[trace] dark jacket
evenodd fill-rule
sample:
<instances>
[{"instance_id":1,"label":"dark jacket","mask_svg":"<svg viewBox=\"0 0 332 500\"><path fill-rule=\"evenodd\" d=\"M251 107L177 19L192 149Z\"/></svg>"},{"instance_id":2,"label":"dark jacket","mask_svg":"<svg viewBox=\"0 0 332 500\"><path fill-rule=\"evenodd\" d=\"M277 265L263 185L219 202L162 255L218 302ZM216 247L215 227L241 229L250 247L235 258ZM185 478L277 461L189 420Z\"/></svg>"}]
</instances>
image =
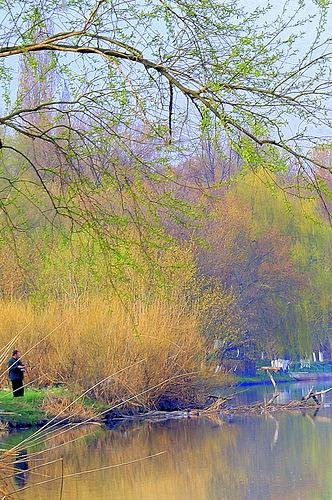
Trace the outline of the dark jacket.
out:
<instances>
[{"instance_id":1,"label":"dark jacket","mask_svg":"<svg viewBox=\"0 0 332 500\"><path fill-rule=\"evenodd\" d=\"M9 366L8 374L9 378L11 381L16 380L22 380L24 377L24 373L22 369L24 366L21 360L11 357L8 362L8 368Z\"/></svg>"}]
</instances>

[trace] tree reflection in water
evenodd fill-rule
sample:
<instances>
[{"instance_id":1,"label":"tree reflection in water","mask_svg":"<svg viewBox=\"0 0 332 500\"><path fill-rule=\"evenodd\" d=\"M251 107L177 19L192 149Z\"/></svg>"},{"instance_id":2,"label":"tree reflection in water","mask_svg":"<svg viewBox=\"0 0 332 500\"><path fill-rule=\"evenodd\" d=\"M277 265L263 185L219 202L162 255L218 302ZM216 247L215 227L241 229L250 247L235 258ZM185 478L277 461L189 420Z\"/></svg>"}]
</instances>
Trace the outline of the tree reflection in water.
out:
<instances>
[{"instance_id":1,"label":"tree reflection in water","mask_svg":"<svg viewBox=\"0 0 332 500\"><path fill-rule=\"evenodd\" d=\"M332 478L331 474L332 452L332 420L331 407L302 414L277 413L272 416L235 417L229 422L225 422L216 415L209 419L200 417L181 420L172 420L156 423L151 422L126 424L110 430L100 429L77 440L84 431L79 428L49 440L47 446L50 450L45 455L49 461L63 457L64 475L131 461L163 451L163 455L129 465L68 478L64 482L63 499L78 500L167 500L244 500L277 499L326 500L332 497ZM59 498L60 480L19 492L21 500L41 500ZM60 465L46 465L41 472L44 478L61 476ZM40 463L40 455L34 454L35 450L29 449L29 463L30 471ZM30 473L28 487L41 480L40 476ZM20 472L26 480L27 468ZM64 446L59 446L67 440L72 441ZM41 445L40 451L45 454L45 449ZM23 455L21 462L28 462Z\"/></svg>"}]
</instances>

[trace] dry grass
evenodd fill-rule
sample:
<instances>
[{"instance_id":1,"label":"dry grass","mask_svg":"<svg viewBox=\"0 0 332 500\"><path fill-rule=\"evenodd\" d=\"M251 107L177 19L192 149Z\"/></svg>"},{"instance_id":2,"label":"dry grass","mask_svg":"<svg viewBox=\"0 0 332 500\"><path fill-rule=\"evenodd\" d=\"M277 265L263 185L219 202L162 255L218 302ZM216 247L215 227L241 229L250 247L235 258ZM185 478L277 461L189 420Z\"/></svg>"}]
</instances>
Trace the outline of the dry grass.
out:
<instances>
[{"instance_id":1,"label":"dry grass","mask_svg":"<svg viewBox=\"0 0 332 500\"><path fill-rule=\"evenodd\" d=\"M98 386L92 391L91 395L101 400L111 403L122 401L155 386L160 385L131 401L135 405L149 405L158 398L160 394L175 394L183 398L191 398L204 369L204 345L198 331L196 311L189 311L181 302L157 300L148 303L124 304L118 299L107 300L96 298L91 298L83 304L53 303L43 310L34 308L30 303L22 301L0 301L0 345L4 345L27 324L29 325L17 341L15 347L25 352L51 332L53 332L23 359L30 367L27 381L34 380L37 385L62 383L76 391L85 390L116 372L139 361L135 366L121 372Z\"/></svg>"},{"instance_id":2,"label":"dry grass","mask_svg":"<svg viewBox=\"0 0 332 500\"><path fill-rule=\"evenodd\" d=\"M59 421L67 420L74 423L76 422L80 422L83 420L92 421L96 419L98 412L92 407L87 406L79 401L73 403L71 399L61 396L50 395L50 396L45 398L42 405L42 409L47 415L52 416L59 415Z\"/></svg>"},{"instance_id":3,"label":"dry grass","mask_svg":"<svg viewBox=\"0 0 332 500\"><path fill-rule=\"evenodd\" d=\"M6 435L8 431L8 423L0 420L0 438L4 435Z\"/></svg>"}]
</instances>

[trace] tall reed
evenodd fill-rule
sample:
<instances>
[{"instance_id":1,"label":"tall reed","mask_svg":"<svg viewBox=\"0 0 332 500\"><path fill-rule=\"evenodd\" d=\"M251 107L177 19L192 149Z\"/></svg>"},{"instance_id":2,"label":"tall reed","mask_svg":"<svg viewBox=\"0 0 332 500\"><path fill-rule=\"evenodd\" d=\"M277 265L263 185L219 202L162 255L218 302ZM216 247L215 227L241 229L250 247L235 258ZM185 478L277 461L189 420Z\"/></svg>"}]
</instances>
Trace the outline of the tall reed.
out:
<instances>
[{"instance_id":1,"label":"tall reed","mask_svg":"<svg viewBox=\"0 0 332 500\"><path fill-rule=\"evenodd\" d=\"M91 392L94 397L110 403L123 400L148 388L157 385L164 380L172 380L138 398L135 404L148 406L158 399L161 394L175 395L184 398L190 398L201 376L204 365L204 343L199 333L196 310L191 310L180 300L169 301L156 299L148 303L136 302L124 303L116 297L110 299L91 297L79 304L54 302L42 309L35 308L27 301L0 301L0 345L6 345L14 335L26 325L27 327L15 346L23 353L28 350L49 332L54 331L35 348L30 351L25 360L29 367L29 378L35 380L41 385L61 383L76 391L85 390L123 367L134 364L138 359L143 361L99 385Z\"/></svg>"}]
</instances>

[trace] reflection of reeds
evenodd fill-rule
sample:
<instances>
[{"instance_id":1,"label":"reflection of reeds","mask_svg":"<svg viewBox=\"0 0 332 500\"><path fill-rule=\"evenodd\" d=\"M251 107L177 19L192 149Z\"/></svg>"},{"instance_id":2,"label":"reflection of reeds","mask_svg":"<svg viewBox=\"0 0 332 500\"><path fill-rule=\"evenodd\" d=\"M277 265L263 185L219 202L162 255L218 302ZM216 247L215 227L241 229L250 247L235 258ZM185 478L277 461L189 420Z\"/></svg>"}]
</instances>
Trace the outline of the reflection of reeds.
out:
<instances>
[{"instance_id":1,"label":"reflection of reeds","mask_svg":"<svg viewBox=\"0 0 332 500\"><path fill-rule=\"evenodd\" d=\"M99 472L105 470L113 469L130 465L149 459L158 457L166 453L164 450L159 452L125 462L103 466L97 468L85 470L67 474L63 474L63 473L59 476L53 477L33 484L25 487L20 490L21 491L25 490L50 483L61 480L61 488L65 479L77 477L88 474ZM61 460L55 460L47 463L46 462L45 466L55 463ZM6 495L2 498L4 500L10 496ZM61 491L60 493L60 499L61 497Z\"/></svg>"},{"instance_id":2,"label":"reflection of reeds","mask_svg":"<svg viewBox=\"0 0 332 500\"><path fill-rule=\"evenodd\" d=\"M86 439L84 443L66 446L61 453L64 459L65 469L65 498L77 498L76 471L93 470L94 478L84 474L80 475L80 488L88 495L89 489L95 480L100 489L97 498L108 498L113 491L116 498L121 497L119 489L121 489L122 498L128 498L126 493L131 492L130 498L143 498L147 500L156 500L156 491L162 494L162 499L171 498L188 498L183 489L177 489L185 484L194 484L195 495L189 498L210 498L208 490L210 480L217 476L222 479L223 486L234 485L234 498L239 498L239 480L243 486L246 480L244 472L232 468L232 456L238 434L237 427L224 424L220 427L218 423L206 418L198 420L175 420L167 424L163 423L145 424L131 427L125 426L114 432L98 431L94 440ZM48 483L36 491L36 498L44 498L45 491L51 491L55 499L58 492L58 483ZM109 454L112 458L109 463L118 464L131 463L126 469L112 467L111 474L107 472L108 464L105 459ZM140 461L141 457L152 456L161 451L167 451L163 455L155 456L150 460ZM79 428L72 434L73 440L79 432ZM56 449L52 458L56 458L60 453ZM60 477L60 468L56 466L57 472L56 477ZM46 472L51 475L52 469L51 465ZM143 474L145 482L140 482ZM137 463L132 461L138 457ZM75 453L76 459L71 459ZM172 496L175 492L179 496Z\"/></svg>"},{"instance_id":3,"label":"reflection of reeds","mask_svg":"<svg viewBox=\"0 0 332 500\"><path fill-rule=\"evenodd\" d=\"M0 493L4 499L8 493L12 491L11 479L14 474L14 469L13 462L15 458L15 453L10 451L2 451L0 461L1 459L0 468Z\"/></svg>"},{"instance_id":4,"label":"reflection of reeds","mask_svg":"<svg viewBox=\"0 0 332 500\"><path fill-rule=\"evenodd\" d=\"M208 419L203 427L195 427L194 420L173 422L172 428L149 424L132 429L130 440L126 432L115 435L103 431L97 432L96 436L89 446L88 436L89 428L78 427L70 429L62 435L51 437L49 442L51 449L29 453L30 459L31 482L22 491L43 487L56 483L52 490L46 490L58 495L60 491L61 481L65 481L66 495L74 484L73 479L80 477L80 481L87 481L86 475L105 473L110 469L114 471L119 482L122 478L134 484L136 471L142 470L142 463L152 460L143 467L152 474L156 481L162 481L167 492L183 474L187 476L192 467L196 470L202 470L202 474L192 479L197 485L197 493L204 493L210 472L202 467L202 459L211 465L209 456L204 457L204 441L207 437L203 429L212 429L216 423ZM212 448L214 465L226 480L230 482L234 479L227 461L227 450L232 447L237 431L226 424L223 431L209 437ZM112 451L112 459L110 464L101 463L100 459L107 456L107 445ZM75 469L75 461L71 460L73 453L77 453L80 458L79 470ZM151 489L152 485L147 484L146 498L155 498ZM70 445L75 443L83 437L87 438L81 447L78 443L73 450ZM174 464L173 450L179 453L178 465ZM62 462L65 466L65 471L62 476ZM121 467L129 467L123 474ZM61 451L61 447L64 443L68 445ZM154 436L153 440L148 436L151 432ZM160 474L161 466L163 471L162 478ZM102 477L97 475L97 481ZM41 457L43 461L38 462Z\"/></svg>"}]
</instances>

